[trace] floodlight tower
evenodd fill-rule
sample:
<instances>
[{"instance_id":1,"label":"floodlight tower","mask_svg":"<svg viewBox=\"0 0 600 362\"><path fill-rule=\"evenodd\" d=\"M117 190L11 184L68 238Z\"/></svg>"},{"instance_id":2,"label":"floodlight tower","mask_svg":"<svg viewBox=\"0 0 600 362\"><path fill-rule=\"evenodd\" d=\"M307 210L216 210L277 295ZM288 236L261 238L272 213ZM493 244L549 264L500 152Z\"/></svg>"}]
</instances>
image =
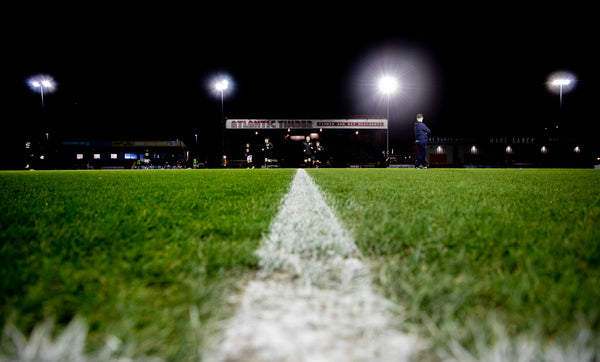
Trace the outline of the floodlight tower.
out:
<instances>
[{"instance_id":1,"label":"floodlight tower","mask_svg":"<svg viewBox=\"0 0 600 362\"><path fill-rule=\"evenodd\" d=\"M46 90L46 93L51 93L55 88L55 84L52 78L48 76L36 76L29 79L29 84L34 90L39 88L40 92L42 109L44 106L44 90Z\"/></svg>"},{"instance_id":2,"label":"floodlight tower","mask_svg":"<svg viewBox=\"0 0 600 362\"><path fill-rule=\"evenodd\" d=\"M227 79L223 79L215 83L215 90L219 92L220 92L221 99L221 103L222 117L223 115L223 107L224 91L226 91L228 89L229 85L229 83Z\"/></svg>"},{"instance_id":3,"label":"floodlight tower","mask_svg":"<svg viewBox=\"0 0 600 362\"><path fill-rule=\"evenodd\" d=\"M572 73L565 71L559 71L550 75L548 79L547 86L550 92L559 93L559 109L558 122L555 128L558 128L563 116L562 111L562 105L563 93L566 93L573 89L575 83L575 77Z\"/></svg>"},{"instance_id":4,"label":"floodlight tower","mask_svg":"<svg viewBox=\"0 0 600 362\"><path fill-rule=\"evenodd\" d=\"M553 86L558 86L559 88L559 104L561 111L562 109L562 102L563 86L568 86L571 82L571 80L567 79L555 79L557 80L553 80L551 84Z\"/></svg>"},{"instance_id":5,"label":"floodlight tower","mask_svg":"<svg viewBox=\"0 0 600 362\"><path fill-rule=\"evenodd\" d=\"M221 116L222 130L221 155L223 159L225 158L224 141L225 126L224 111L224 92L229 89L229 82L227 78L222 78L214 83L214 88L216 92L220 93L221 103Z\"/></svg>"},{"instance_id":6,"label":"floodlight tower","mask_svg":"<svg viewBox=\"0 0 600 362\"><path fill-rule=\"evenodd\" d=\"M569 91L574 87L575 79L572 73L565 72L556 72L551 75L549 79L548 84L550 90L556 92L557 88L559 93L559 102L560 110L562 110L562 104L563 92L565 93Z\"/></svg>"},{"instance_id":7,"label":"floodlight tower","mask_svg":"<svg viewBox=\"0 0 600 362\"><path fill-rule=\"evenodd\" d=\"M387 118L386 141L386 158L389 157L389 129L390 107L390 95L396 91L398 87L398 83L396 78L391 76L384 76L379 80L378 85L379 91L387 96Z\"/></svg>"}]
</instances>

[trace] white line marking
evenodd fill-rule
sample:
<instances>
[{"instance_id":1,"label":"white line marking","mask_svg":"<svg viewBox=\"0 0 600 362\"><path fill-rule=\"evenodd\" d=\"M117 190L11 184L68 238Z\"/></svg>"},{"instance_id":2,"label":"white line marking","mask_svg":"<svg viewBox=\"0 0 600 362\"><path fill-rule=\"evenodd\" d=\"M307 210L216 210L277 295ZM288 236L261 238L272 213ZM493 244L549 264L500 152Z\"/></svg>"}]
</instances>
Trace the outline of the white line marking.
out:
<instances>
[{"instance_id":1,"label":"white line marking","mask_svg":"<svg viewBox=\"0 0 600 362\"><path fill-rule=\"evenodd\" d=\"M305 171L299 169L267 236L258 252L261 269L258 279L250 282L241 296L237 314L225 323L222 339L206 359L217 361L407 361L415 354L417 339L401 333L392 326L391 308L398 308L373 291L368 268L360 260L361 256L351 236L340 224Z\"/></svg>"}]
</instances>

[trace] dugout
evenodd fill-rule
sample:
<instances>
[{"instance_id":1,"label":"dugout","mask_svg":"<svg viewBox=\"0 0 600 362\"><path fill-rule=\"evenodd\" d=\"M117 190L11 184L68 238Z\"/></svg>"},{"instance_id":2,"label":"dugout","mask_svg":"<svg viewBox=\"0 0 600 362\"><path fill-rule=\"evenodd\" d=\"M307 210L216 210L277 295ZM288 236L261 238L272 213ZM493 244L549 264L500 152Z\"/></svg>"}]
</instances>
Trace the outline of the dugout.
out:
<instances>
[{"instance_id":1,"label":"dugout","mask_svg":"<svg viewBox=\"0 0 600 362\"><path fill-rule=\"evenodd\" d=\"M247 158L251 154L254 167L385 167L384 155L386 146L387 119L226 119L225 148L229 167L248 167Z\"/></svg>"},{"instance_id":2,"label":"dugout","mask_svg":"<svg viewBox=\"0 0 600 362\"><path fill-rule=\"evenodd\" d=\"M148 168L162 168L185 167L189 162L189 154L184 143L180 140L148 140L114 141L77 141L63 141L58 145L57 150L59 156L60 168L75 169L129 169L133 167Z\"/></svg>"}]
</instances>

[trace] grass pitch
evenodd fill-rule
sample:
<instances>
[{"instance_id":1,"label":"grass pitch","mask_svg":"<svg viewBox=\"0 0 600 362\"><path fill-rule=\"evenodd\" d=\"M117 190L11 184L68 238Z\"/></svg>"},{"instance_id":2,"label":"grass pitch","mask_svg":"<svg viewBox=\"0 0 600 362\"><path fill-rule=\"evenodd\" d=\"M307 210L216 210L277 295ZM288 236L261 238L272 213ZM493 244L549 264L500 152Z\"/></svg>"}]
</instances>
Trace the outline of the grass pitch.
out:
<instances>
[{"instance_id":1,"label":"grass pitch","mask_svg":"<svg viewBox=\"0 0 600 362\"><path fill-rule=\"evenodd\" d=\"M89 324L88 349L93 350L105 344L106 335L116 335L133 356L154 355L173 361L196 360L212 323L228 315L225 299L234 291L238 281L253 274L258 268L255 252L288 189L295 170L175 170L0 172L0 327L12 322L28 335L33 326L53 316L61 329L77 314ZM511 337L530 336L546 341L572 342L572 331L582 328L591 330L594 345L599 346L600 301L600 172L593 170L335 170L308 170L346 227L351 229L358 247L373 266L373 277L385 295L406 309L407 326L434 342L433 350L455 340L473 351L479 342L491 343L498 325Z\"/></svg>"},{"instance_id":2,"label":"grass pitch","mask_svg":"<svg viewBox=\"0 0 600 362\"><path fill-rule=\"evenodd\" d=\"M198 349L204 341L204 334L211 322L222 318L225 312L224 301L233 290L239 278L256 270L258 259L254 254L262 234L266 233L293 176L294 170L155 170L133 170L129 171L86 171L0 172L0 301L1 325L12 321L27 335L35 325L53 316L61 327L78 314L89 324L88 348L93 351L103 345L107 335L115 335L136 355L153 355L174 361L198 360Z\"/></svg>"},{"instance_id":3,"label":"grass pitch","mask_svg":"<svg viewBox=\"0 0 600 362\"><path fill-rule=\"evenodd\" d=\"M477 339L491 343L498 328L508 335L514 337L525 335L549 341L571 342L572 333L581 328L592 329L597 342L600 325L600 217L600 172L593 170L413 170L322 170L311 170L310 174L327 195L345 225L352 229L358 246L373 263L375 279L389 298L407 308L407 321L440 345L452 340L472 348Z\"/></svg>"}]
</instances>

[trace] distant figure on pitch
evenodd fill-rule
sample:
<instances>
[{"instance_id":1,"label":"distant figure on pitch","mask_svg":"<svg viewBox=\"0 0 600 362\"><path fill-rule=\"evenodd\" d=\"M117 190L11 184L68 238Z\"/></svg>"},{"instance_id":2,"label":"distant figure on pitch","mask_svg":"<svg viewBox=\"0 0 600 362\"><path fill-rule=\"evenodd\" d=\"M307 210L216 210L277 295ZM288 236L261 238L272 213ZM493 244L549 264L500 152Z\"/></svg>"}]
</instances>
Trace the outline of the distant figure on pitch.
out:
<instances>
[{"instance_id":1,"label":"distant figure on pitch","mask_svg":"<svg viewBox=\"0 0 600 362\"><path fill-rule=\"evenodd\" d=\"M317 168L321 167L322 162L321 158L324 151L324 147L320 145L320 141L316 141L316 143L312 157L313 163L313 167Z\"/></svg>"},{"instance_id":2,"label":"distant figure on pitch","mask_svg":"<svg viewBox=\"0 0 600 362\"><path fill-rule=\"evenodd\" d=\"M425 159L426 157L426 150L428 138L428 134L432 131L423 123L423 114L417 114L416 121L414 125L415 140L419 150L419 153L415 164L415 168L422 169L426 169L428 165Z\"/></svg>"},{"instance_id":3,"label":"distant figure on pitch","mask_svg":"<svg viewBox=\"0 0 600 362\"><path fill-rule=\"evenodd\" d=\"M247 163L247 168L254 168L253 159L253 157L251 151L250 145L248 142L246 145L244 156L245 155Z\"/></svg>"},{"instance_id":4,"label":"distant figure on pitch","mask_svg":"<svg viewBox=\"0 0 600 362\"><path fill-rule=\"evenodd\" d=\"M269 137L264 139L264 144L262 149L264 156L264 163L265 167L267 167L271 161L272 157L273 144L269 141Z\"/></svg>"},{"instance_id":5,"label":"distant figure on pitch","mask_svg":"<svg viewBox=\"0 0 600 362\"><path fill-rule=\"evenodd\" d=\"M310 136L306 136L306 140L303 144L304 148L304 161L306 165L306 167L310 167L312 163L312 157L314 149L314 146L311 140Z\"/></svg>"}]
</instances>

